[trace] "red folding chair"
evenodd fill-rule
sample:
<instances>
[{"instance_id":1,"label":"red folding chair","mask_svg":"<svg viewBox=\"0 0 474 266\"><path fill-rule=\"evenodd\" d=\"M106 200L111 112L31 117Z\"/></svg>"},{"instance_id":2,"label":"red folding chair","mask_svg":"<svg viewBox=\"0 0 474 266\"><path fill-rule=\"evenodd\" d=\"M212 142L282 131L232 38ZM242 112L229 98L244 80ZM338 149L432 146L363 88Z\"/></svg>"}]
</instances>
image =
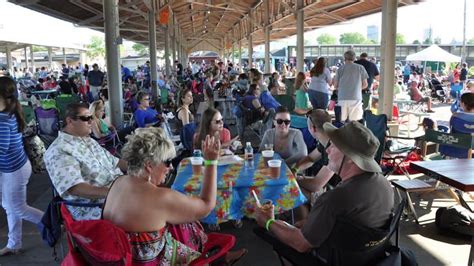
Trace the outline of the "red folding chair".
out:
<instances>
[{"instance_id":1,"label":"red folding chair","mask_svg":"<svg viewBox=\"0 0 474 266\"><path fill-rule=\"evenodd\" d=\"M132 265L132 260L131 247L124 231L109 221L105 220L92 220L74 221L70 213L63 203L61 206L61 212L65 228L67 235L69 251L61 265L65 266L100 265L122 265L127 266Z\"/></svg>"}]
</instances>

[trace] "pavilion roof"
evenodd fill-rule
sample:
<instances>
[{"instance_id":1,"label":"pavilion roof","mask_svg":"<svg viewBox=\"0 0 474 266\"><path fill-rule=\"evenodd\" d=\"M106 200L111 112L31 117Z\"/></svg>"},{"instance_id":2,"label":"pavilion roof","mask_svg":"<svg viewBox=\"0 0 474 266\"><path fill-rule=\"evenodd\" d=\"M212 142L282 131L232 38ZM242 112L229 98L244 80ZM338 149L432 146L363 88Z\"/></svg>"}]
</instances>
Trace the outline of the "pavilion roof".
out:
<instances>
[{"instance_id":1,"label":"pavilion roof","mask_svg":"<svg viewBox=\"0 0 474 266\"><path fill-rule=\"evenodd\" d=\"M157 47L161 50L164 46L164 25L160 21L166 23L170 28L170 34L179 38L185 46L188 53L201 50L219 51L223 48L229 50L233 44L242 39L244 47L248 45L248 35L252 35L254 45L262 44L264 40L264 27L271 27L271 40L276 40L288 37L296 34L296 0L192 0L119 0L120 34L125 39L146 44L148 40L148 11L153 5L157 11L155 17L157 24ZM304 0L304 30L307 31L339 23L344 23L351 19L363 16L381 11L382 0ZM9 2L82 26L103 31L104 25L102 0L9 0ZM400 0L398 6L405 6L417 3L423 0Z\"/></svg>"}]
</instances>

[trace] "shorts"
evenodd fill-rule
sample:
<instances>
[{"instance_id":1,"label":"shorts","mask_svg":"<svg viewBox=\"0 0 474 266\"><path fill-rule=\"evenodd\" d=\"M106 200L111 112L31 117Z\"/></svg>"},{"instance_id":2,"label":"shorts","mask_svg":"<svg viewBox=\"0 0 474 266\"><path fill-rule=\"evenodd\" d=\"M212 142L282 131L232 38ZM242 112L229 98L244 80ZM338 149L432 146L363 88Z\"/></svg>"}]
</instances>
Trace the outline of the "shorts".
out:
<instances>
[{"instance_id":1,"label":"shorts","mask_svg":"<svg viewBox=\"0 0 474 266\"><path fill-rule=\"evenodd\" d=\"M363 104L361 100L339 100L337 105L341 107L341 121L344 122L347 120L351 121L355 121L360 120L363 118Z\"/></svg>"}]
</instances>

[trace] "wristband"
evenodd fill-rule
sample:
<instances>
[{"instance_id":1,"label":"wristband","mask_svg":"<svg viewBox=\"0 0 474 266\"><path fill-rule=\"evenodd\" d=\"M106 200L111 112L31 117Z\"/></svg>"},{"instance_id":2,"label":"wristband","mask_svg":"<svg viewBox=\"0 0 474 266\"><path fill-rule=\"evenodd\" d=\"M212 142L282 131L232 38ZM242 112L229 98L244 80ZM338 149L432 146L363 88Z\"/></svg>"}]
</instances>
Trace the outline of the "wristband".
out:
<instances>
[{"instance_id":1,"label":"wristband","mask_svg":"<svg viewBox=\"0 0 474 266\"><path fill-rule=\"evenodd\" d=\"M265 227L267 231L270 231L270 226L274 221L275 223L275 219L268 219L266 222Z\"/></svg>"},{"instance_id":2,"label":"wristband","mask_svg":"<svg viewBox=\"0 0 474 266\"><path fill-rule=\"evenodd\" d=\"M205 166L216 165L218 164L218 161L216 160L205 160L204 163Z\"/></svg>"}]
</instances>

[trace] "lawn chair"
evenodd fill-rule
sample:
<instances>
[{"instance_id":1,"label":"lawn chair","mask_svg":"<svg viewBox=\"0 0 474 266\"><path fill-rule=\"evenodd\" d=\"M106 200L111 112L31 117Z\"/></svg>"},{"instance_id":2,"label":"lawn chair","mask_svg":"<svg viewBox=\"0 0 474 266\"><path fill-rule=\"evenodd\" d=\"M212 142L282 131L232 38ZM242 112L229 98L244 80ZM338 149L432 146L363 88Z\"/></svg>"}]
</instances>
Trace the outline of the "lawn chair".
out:
<instances>
[{"instance_id":1,"label":"lawn chair","mask_svg":"<svg viewBox=\"0 0 474 266\"><path fill-rule=\"evenodd\" d=\"M377 151L375 156L375 160L380 163L385 162L389 162L393 167L388 168L386 167L382 167L385 176L392 174L395 170L400 169L408 178L409 175L400 164L407 158L409 152L415 151L416 147L411 145L398 145L393 144L396 139L409 140L415 140L412 138L401 137L395 136L391 136L388 134L389 130L387 124L387 117L385 114L377 115L372 114L371 110L366 110L364 113L364 119L366 127L370 129L372 133L376 136L380 143L380 145ZM387 147L387 143L392 143L393 145Z\"/></svg>"},{"instance_id":2,"label":"lawn chair","mask_svg":"<svg viewBox=\"0 0 474 266\"><path fill-rule=\"evenodd\" d=\"M105 220L92 220L74 221L68 210L63 203L61 206L61 212L67 236L68 242L69 252L61 264L65 266L74 265L132 265L132 261L131 246L124 231L120 228L109 221Z\"/></svg>"},{"instance_id":3,"label":"lawn chair","mask_svg":"<svg viewBox=\"0 0 474 266\"><path fill-rule=\"evenodd\" d=\"M328 258L322 258L315 249L308 253L300 253L279 240L272 234L259 227L254 229L254 233L273 246L273 248L279 257L282 265L287 265L283 262L287 261L294 265L304 266L305 265L329 265L333 266L354 265L375 265L386 257L385 251L393 246L391 239L395 234L395 246L398 247L399 237L399 223L405 204L405 200L402 200L395 208L386 226L375 229L357 225L349 219L342 217L338 217L329 237L321 247L327 247L328 251Z\"/></svg>"},{"instance_id":4,"label":"lawn chair","mask_svg":"<svg viewBox=\"0 0 474 266\"><path fill-rule=\"evenodd\" d=\"M286 95L275 95L274 98L283 106L287 107L289 112L292 114L295 108L295 101L293 97L294 96Z\"/></svg>"},{"instance_id":5,"label":"lawn chair","mask_svg":"<svg viewBox=\"0 0 474 266\"><path fill-rule=\"evenodd\" d=\"M95 139L100 145L101 146L111 153L112 155L120 157L120 152L123 145L116 131L112 131L106 136L98 139L93 136L91 133L91 137Z\"/></svg>"},{"instance_id":6,"label":"lawn chair","mask_svg":"<svg viewBox=\"0 0 474 266\"><path fill-rule=\"evenodd\" d=\"M45 147L48 148L51 143L55 140L58 135L59 129L58 111L54 108L48 109L44 109L41 107L36 107L34 111L37 124L36 129L37 127L37 133L41 139L45 143Z\"/></svg>"},{"instance_id":7,"label":"lawn chair","mask_svg":"<svg viewBox=\"0 0 474 266\"><path fill-rule=\"evenodd\" d=\"M452 116L450 123L451 125L451 133L462 134L474 135L474 123L469 121L464 120L456 116ZM439 150L442 154L449 157L460 158L467 158L468 156L467 149L465 148L455 147L443 145L439 145Z\"/></svg>"},{"instance_id":8,"label":"lawn chair","mask_svg":"<svg viewBox=\"0 0 474 266\"><path fill-rule=\"evenodd\" d=\"M80 97L76 95L62 94L55 98L56 104L59 114L59 121L63 123L65 118L66 109L68 105L74 103L78 103L81 101Z\"/></svg>"}]
</instances>

